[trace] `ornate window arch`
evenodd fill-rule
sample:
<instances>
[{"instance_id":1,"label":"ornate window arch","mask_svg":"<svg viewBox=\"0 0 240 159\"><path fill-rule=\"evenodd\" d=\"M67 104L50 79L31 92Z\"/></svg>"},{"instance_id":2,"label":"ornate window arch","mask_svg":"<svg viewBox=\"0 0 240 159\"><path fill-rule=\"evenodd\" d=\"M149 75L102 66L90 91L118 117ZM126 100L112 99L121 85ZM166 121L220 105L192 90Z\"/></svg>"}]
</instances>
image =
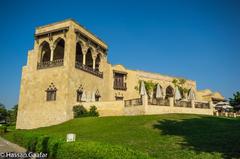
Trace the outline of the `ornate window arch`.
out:
<instances>
[{"instance_id":1,"label":"ornate window arch","mask_svg":"<svg viewBox=\"0 0 240 159\"><path fill-rule=\"evenodd\" d=\"M95 66L95 70L98 71L99 71L101 60L101 55L102 54L98 53L96 59Z\"/></svg>"},{"instance_id":2,"label":"ornate window arch","mask_svg":"<svg viewBox=\"0 0 240 159\"><path fill-rule=\"evenodd\" d=\"M80 85L76 92L77 92L77 102L81 102L82 100L83 91L83 87L84 86Z\"/></svg>"},{"instance_id":3,"label":"ornate window arch","mask_svg":"<svg viewBox=\"0 0 240 159\"><path fill-rule=\"evenodd\" d=\"M63 38L58 38L54 43L54 49L53 56L53 60L57 60L64 59L65 46L65 42Z\"/></svg>"},{"instance_id":4,"label":"ornate window arch","mask_svg":"<svg viewBox=\"0 0 240 159\"><path fill-rule=\"evenodd\" d=\"M96 93L95 94L95 101L99 101L101 97L99 90L97 89Z\"/></svg>"},{"instance_id":5,"label":"ornate window arch","mask_svg":"<svg viewBox=\"0 0 240 159\"><path fill-rule=\"evenodd\" d=\"M92 56L93 50L94 49L90 48L87 50L86 57L86 66L91 67L92 69L93 65L93 60Z\"/></svg>"},{"instance_id":6,"label":"ornate window arch","mask_svg":"<svg viewBox=\"0 0 240 159\"><path fill-rule=\"evenodd\" d=\"M53 83L51 83L47 89L46 92L46 100L49 101L55 101L56 99L56 95L57 89Z\"/></svg>"},{"instance_id":7,"label":"ornate window arch","mask_svg":"<svg viewBox=\"0 0 240 159\"><path fill-rule=\"evenodd\" d=\"M50 61L51 57L51 49L49 43L45 41L43 41L40 46L39 48L40 52L40 62L46 62Z\"/></svg>"},{"instance_id":8,"label":"ornate window arch","mask_svg":"<svg viewBox=\"0 0 240 159\"><path fill-rule=\"evenodd\" d=\"M75 60L81 64L83 64L83 52L82 47L83 45L81 41L78 41L76 44L76 55Z\"/></svg>"}]
</instances>

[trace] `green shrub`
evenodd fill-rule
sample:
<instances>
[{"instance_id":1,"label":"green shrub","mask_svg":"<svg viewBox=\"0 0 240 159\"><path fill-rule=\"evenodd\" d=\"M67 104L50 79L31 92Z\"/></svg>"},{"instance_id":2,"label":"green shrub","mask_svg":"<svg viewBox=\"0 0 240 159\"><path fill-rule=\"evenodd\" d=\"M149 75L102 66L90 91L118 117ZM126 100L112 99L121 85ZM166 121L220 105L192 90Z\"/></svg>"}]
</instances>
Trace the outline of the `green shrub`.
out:
<instances>
[{"instance_id":1,"label":"green shrub","mask_svg":"<svg viewBox=\"0 0 240 159\"><path fill-rule=\"evenodd\" d=\"M89 116L97 116L98 118L99 114L97 110L97 107L93 105L92 107L91 105L89 112L88 111Z\"/></svg>"},{"instance_id":2,"label":"green shrub","mask_svg":"<svg viewBox=\"0 0 240 159\"><path fill-rule=\"evenodd\" d=\"M38 136L39 135L30 133L26 133L19 131L18 132L14 132L13 135L13 140L18 144L21 146L25 147L26 149L30 151L35 152L37 143L38 141Z\"/></svg>"},{"instance_id":3,"label":"green shrub","mask_svg":"<svg viewBox=\"0 0 240 159\"><path fill-rule=\"evenodd\" d=\"M91 116L99 116L99 114L97 110L97 107L93 105L94 106L90 106L90 110L88 111L81 105L77 105L73 107L74 118L84 117Z\"/></svg>"},{"instance_id":4,"label":"green shrub","mask_svg":"<svg viewBox=\"0 0 240 159\"><path fill-rule=\"evenodd\" d=\"M23 131L14 131L16 132L12 132L12 138L13 142L14 142L21 146L26 148L28 150L34 152L36 151L36 147L38 142L39 134L30 133L26 133Z\"/></svg>"},{"instance_id":5,"label":"green shrub","mask_svg":"<svg viewBox=\"0 0 240 159\"><path fill-rule=\"evenodd\" d=\"M61 139L53 138L49 138L47 147L48 157L48 158L53 159L55 159L57 154L59 145L64 143L65 141Z\"/></svg>"},{"instance_id":6,"label":"green shrub","mask_svg":"<svg viewBox=\"0 0 240 159\"><path fill-rule=\"evenodd\" d=\"M36 152L40 152L47 153L49 159L87 159L91 158L98 159L123 159L121 158L128 159L140 159L151 158L147 154L127 148L121 146L102 143L89 141L81 141L71 142L67 143L66 141L61 138L52 137L35 133L29 132L19 131L15 131L17 132L12 132L14 142L24 147L29 151Z\"/></svg>"},{"instance_id":7,"label":"green shrub","mask_svg":"<svg viewBox=\"0 0 240 159\"><path fill-rule=\"evenodd\" d=\"M81 105L77 105L73 107L74 117L74 118L78 118L81 117L88 116L88 111Z\"/></svg>"},{"instance_id":8,"label":"green shrub","mask_svg":"<svg viewBox=\"0 0 240 159\"><path fill-rule=\"evenodd\" d=\"M3 125L1 126L0 127L0 134L5 134L7 131L7 126Z\"/></svg>"},{"instance_id":9,"label":"green shrub","mask_svg":"<svg viewBox=\"0 0 240 159\"><path fill-rule=\"evenodd\" d=\"M87 159L91 158L98 159L125 159L145 159L150 158L147 154L137 151L132 150L121 146L117 146L113 145L94 142L84 141L86 142L80 141L82 142L74 142L61 144L59 145L57 154L56 158L59 159L79 159L79 158L83 159Z\"/></svg>"},{"instance_id":10,"label":"green shrub","mask_svg":"<svg viewBox=\"0 0 240 159\"><path fill-rule=\"evenodd\" d=\"M41 136L40 138L39 136L36 146L36 152L39 152L48 153L48 148L47 150L48 146L49 136Z\"/></svg>"}]
</instances>

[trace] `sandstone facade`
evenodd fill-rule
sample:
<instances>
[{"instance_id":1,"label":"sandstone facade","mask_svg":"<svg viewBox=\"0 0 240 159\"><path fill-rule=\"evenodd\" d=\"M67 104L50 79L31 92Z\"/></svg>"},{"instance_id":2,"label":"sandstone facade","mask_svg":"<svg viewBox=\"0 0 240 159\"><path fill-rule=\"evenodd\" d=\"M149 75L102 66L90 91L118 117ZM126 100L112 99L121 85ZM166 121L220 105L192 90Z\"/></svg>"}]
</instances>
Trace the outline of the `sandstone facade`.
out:
<instances>
[{"instance_id":1,"label":"sandstone facade","mask_svg":"<svg viewBox=\"0 0 240 159\"><path fill-rule=\"evenodd\" d=\"M118 115L124 115L129 110L125 110L124 101L131 99L140 98L139 91L135 89L139 84L139 80L151 81L160 85L165 96L167 90L174 92L175 88L172 82L176 77L172 77L159 74L146 72L137 70L130 70L121 65L114 66L109 63L107 58L108 54L108 47L106 43L72 19L68 19L63 21L36 28L34 44L34 48L28 52L28 56L27 65L22 68L22 77L20 90L18 115L17 122L17 128L22 129L28 129L47 126L57 124L73 118L72 106L81 103L88 108L92 104L97 106L101 116ZM202 100L211 101L216 94L219 100L224 99L219 93L199 92L196 87L196 82L191 80L186 80L184 87L188 89L192 89L196 96L197 100ZM161 109L155 111L155 107L149 107L149 114L161 114ZM173 113L179 111L174 109ZM164 108L163 112L167 112Z\"/></svg>"}]
</instances>

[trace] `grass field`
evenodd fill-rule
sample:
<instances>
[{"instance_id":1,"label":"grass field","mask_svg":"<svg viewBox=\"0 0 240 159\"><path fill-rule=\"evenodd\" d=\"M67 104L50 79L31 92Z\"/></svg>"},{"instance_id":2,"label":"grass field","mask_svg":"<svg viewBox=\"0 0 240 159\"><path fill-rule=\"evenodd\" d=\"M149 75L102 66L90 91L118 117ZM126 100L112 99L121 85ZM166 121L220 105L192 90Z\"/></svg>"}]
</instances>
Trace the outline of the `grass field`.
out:
<instances>
[{"instance_id":1,"label":"grass field","mask_svg":"<svg viewBox=\"0 0 240 159\"><path fill-rule=\"evenodd\" d=\"M152 157L157 158L172 158L176 159L189 158L240 158L240 119L234 119L213 117L200 115L167 114L165 115L141 116L108 117L98 118L96 117L80 118L69 121L59 125L31 130L24 130L25 133L33 133L45 134L60 138L65 138L67 133L76 133L77 140L86 141L94 141L127 147L147 153ZM4 137L11 139L11 132Z\"/></svg>"}]
</instances>

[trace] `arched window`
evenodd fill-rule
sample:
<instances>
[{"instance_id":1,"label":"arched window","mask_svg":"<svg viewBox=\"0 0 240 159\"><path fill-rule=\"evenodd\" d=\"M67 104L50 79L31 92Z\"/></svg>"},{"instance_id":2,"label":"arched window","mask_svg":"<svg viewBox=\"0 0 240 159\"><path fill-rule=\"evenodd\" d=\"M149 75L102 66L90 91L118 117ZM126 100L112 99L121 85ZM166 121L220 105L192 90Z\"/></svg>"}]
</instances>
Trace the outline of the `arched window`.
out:
<instances>
[{"instance_id":1,"label":"arched window","mask_svg":"<svg viewBox=\"0 0 240 159\"><path fill-rule=\"evenodd\" d=\"M78 42L76 45L76 61L80 63L81 65L83 62L83 56L81 44Z\"/></svg>"},{"instance_id":2,"label":"arched window","mask_svg":"<svg viewBox=\"0 0 240 159\"><path fill-rule=\"evenodd\" d=\"M95 66L95 70L99 71L100 64L101 60L101 56L102 55L98 54L96 59Z\"/></svg>"},{"instance_id":3,"label":"arched window","mask_svg":"<svg viewBox=\"0 0 240 159\"><path fill-rule=\"evenodd\" d=\"M43 62L45 62L50 61L51 55L51 50L48 42L44 41L40 46L41 53L41 57L40 61Z\"/></svg>"},{"instance_id":4,"label":"arched window","mask_svg":"<svg viewBox=\"0 0 240 159\"><path fill-rule=\"evenodd\" d=\"M51 83L46 91L46 100L49 101L55 101L56 99L56 95L57 89L53 83Z\"/></svg>"},{"instance_id":5,"label":"arched window","mask_svg":"<svg viewBox=\"0 0 240 159\"><path fill-rule=\"evenodd\" d=\"M95 101L99 101L99 100L101 96L99 90L97 90L95 94Z\"/></svg>"},{"instance_id":6,"label":"arched window","mask_svg":"<svg viewBox=\"0 0 240 159\"><path fill-rule=\"evenodd\" d=\"M57 39L55 43L55 46L53 60L55 60L64 59L64 55L65 41L64 40L60 38L61 39Z\"/></svg>"},{"instance_id":7,"label":"arched window","mask_svg":"<svg viewBox=\"0 0 240 159\"><path fill-rule=\"evenodd\" d=\"M174 91L173 87L169 86L166 88L166 98L173 97L174 97Z\"/></svg>"},{"instance_id":8,"label":"arched window","mask_svg":"<svg viewBox=\"0 0 240 159\"><path fill-rule=\"evenodd\" d=\"M81 84L77 91L77 102L81 102L82 100L83 90L83 86Z\"/></svg>"},{"instance_id":9,"label":"arched window","mask_svg":"<svg viewBox=\"0 0 240 159\"><path fill-rule=\"evenodd\" d=\"M86 66L87 66L92 68L93 66L93 62L92 53L91 49L88 49L86 56Z\"/></svg>"}]
</instances>

